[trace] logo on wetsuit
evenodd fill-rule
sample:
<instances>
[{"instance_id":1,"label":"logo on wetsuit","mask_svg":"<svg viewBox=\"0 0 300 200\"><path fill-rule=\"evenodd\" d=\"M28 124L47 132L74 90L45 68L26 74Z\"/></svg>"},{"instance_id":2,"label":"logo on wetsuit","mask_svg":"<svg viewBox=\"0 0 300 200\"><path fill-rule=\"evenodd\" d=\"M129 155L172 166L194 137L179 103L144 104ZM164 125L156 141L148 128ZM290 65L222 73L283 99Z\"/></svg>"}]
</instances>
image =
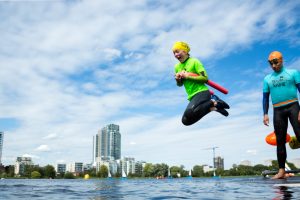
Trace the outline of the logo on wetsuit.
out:
<instances>
[{"instance_id":1,"label":"logo on wetsuit","mask_svg":"<svg viewBox=\"0 0 300 200\"><path fill-rule=\"evenodd\" d=\"M286 79L285 81L283 75L282 77L281 75L279 80L272 80L273 87L279 87L286 86Z\"/></svg>"}]
</instances>

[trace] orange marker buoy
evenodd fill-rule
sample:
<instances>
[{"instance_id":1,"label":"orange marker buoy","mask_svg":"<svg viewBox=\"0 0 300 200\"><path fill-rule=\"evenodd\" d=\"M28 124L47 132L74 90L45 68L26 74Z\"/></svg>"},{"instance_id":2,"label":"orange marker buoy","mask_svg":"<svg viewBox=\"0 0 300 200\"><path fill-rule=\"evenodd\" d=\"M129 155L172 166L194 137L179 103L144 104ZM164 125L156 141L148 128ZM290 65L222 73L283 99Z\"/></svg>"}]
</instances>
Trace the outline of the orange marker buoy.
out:
<instances>
[{"instance_id":1,"label":"orange marker buoy","mask_svg":"<svg viewBox=\"0 0 300 200\"><path fill-rule=\"evenodd\" d=\"M273 133L268 134L265 139L266 142L271 145L275 146L277 145L276 141L276 137L275 132L271 132ZM289 142L291 140L291 136L287 133L286 138L286 142Z\"/></svg>"}]
</instances>

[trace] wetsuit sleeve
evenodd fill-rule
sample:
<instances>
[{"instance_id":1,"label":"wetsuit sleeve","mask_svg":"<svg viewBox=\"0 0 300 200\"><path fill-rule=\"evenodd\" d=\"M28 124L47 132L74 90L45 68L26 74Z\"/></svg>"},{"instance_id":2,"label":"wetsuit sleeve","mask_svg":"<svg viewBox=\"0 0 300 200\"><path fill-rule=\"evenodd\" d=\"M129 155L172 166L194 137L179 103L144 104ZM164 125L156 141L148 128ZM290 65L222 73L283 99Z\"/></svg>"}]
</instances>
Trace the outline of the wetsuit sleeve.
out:
<instances>
[{"instance_id":1,"label":"wetsuit sleeve","mask_svg":"<svg viewBox=\"0 0 300 200\"><path fill-rule=\"evenodd\" d=\"M299 83L295 85L297 86L297 88L300 94L300 83Z\"/></svg>"},{"instance_id":2,"label":"wetsuit sleeve","mask_svg":"<svg viewBox=\"0 0 300 200\"><path fill-rule=\"evenodd\" d=\"M300 72L297 70L295 70L294 77L296 86L297 85L298 85L300 82ZM297 86L297 87L298 87L299 86Z\"/></svg>"},{"instance_id":3,"label":"wetsuit sleeve","mask_svg":"<svg viewBox=\"0 0 300 200\"><path fill-rule=\"evenodd\" d=\"M267 79L269 78L265 77L263 83L263 98L262 102L263 106L263 112L264 116L266 114L268 114L269 104L270 89L268 83Z\"/></svg>"},{"instance_id":4,"label":"wetsuit sleeve","mask_svg":"<svg viewBox=\"0 0 300 200\"><path fill-rule=\"evenodd\" d=\"M296 86L300 94L300 72L297 70L293 70L294 73L293 74Z\"/></svg>"},{"instance_id":5,"label":"wetsuit sleeve","mask_svg":"<svg viewBox=\"0 0 300 200\"><path fill-rule=\"evenodd\" d=\"M269 104L269 97L270 93L266 92L263 92L263 103L262 101L263 105L263 114L265 114L263 115L268 114Z\"/></svg>"}]
</instances>

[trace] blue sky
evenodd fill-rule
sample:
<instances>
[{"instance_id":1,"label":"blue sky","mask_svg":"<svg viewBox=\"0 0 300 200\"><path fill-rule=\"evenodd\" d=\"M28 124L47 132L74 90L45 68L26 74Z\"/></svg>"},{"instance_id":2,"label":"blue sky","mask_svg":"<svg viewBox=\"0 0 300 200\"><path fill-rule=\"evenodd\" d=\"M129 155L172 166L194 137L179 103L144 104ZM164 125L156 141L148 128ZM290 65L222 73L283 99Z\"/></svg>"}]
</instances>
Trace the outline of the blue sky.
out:
<instances>
[{"instance_id":1,"label":"blue sky","mask_svg":"<svg viewBox=\"0 0 300 200\"><path fill-rule=\"evenodd\" d=\"M267 62L267 57L271 51L277 50L283 53L286 67L300 69L300 26L299 1L188 1L132 1L123 1L0 1L0 8L0 29L0 130L5 132L2 163L13 164L17 156L27 155L32 156L34 162L43 165L74 161L88 163L92 160L92 137L104 126L111 123L119 124L122 137L122 156L130 156L153 163L166 163L170 165L183 165L189 168L197 164L212 164L212 151L203 150L217 145L216 155L224 157L226 169L245 160L249 160L254 164L262 163L268 159L276 159L274 147L265 143L265 136L273 131L272 124L267 128L262 122L262 81L265 75L272 71ZM180 39L190 44L192 56L202 60L210 79L229 89L229 95L214 92L231 105L230 116L226 118L216 112L210 113L197 123L188 127L181 124L181 116L187 104L185 90L176 86L174 79L174 66L177 62L171 51L172 44ZM288 149L288 160L300 158L299 151Z\"/></svg>"}]
</instances>

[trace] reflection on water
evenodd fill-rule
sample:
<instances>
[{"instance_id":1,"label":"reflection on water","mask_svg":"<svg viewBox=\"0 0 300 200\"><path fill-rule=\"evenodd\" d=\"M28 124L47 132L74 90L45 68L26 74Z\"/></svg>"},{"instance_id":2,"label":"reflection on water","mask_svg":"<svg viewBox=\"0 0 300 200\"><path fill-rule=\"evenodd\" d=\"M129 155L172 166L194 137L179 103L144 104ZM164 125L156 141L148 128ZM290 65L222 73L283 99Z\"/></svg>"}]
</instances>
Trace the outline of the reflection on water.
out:
<instances>
[{"instance_id":1,"label":"reflection on water","mask_svg":"<svg viewBox=\"0 0 300 200\"><path fill-rule=\"evenodd\" d=\"M294 192L289 189L291 188L284 186L276 186L275 189L276 187L277 191L275 191L276 197L272 199L275 200L286 200L295 199L294 197L293 199L293 194Z\"/></svg>"},{"instance_id":2,"label":"reflection on water","mask_svg":"<svg viewBox=\"0 0 300 200\"><path fill-rule=\"evenodd\" d=\"M118 179L108 179L106 180L95 181L94 183L95 185L95 189L93 192L93 197L91 197L91 199L95 200L99 200L118 199L123 199L124 196L121 194L120 189L121 185L121 181L125 181L126 180Z\"/></svg>"},{"instance_id":3,"label":"reflection on water","mask_svg":"<svg viewBox=\"0 0 300 200\"><path fill-rule=\"evenodd\" d=\"M280 182L268 179L264 179L260 177L252 178L223 178L215 179L211 178L175 179L129 179L125 180L119 179L93 179L85 180L81 179L69 180L33 180L29 179L25 180L11 179L0 180L0 199L10 200L21 199L43 199L47 200L76 199L108 200L111 199L132 199L136 200L141 199L215 199L274 199L300 199L300 187L273 186L278 183L289 183L288 181Z\"/></svg>"}]
</instances>

